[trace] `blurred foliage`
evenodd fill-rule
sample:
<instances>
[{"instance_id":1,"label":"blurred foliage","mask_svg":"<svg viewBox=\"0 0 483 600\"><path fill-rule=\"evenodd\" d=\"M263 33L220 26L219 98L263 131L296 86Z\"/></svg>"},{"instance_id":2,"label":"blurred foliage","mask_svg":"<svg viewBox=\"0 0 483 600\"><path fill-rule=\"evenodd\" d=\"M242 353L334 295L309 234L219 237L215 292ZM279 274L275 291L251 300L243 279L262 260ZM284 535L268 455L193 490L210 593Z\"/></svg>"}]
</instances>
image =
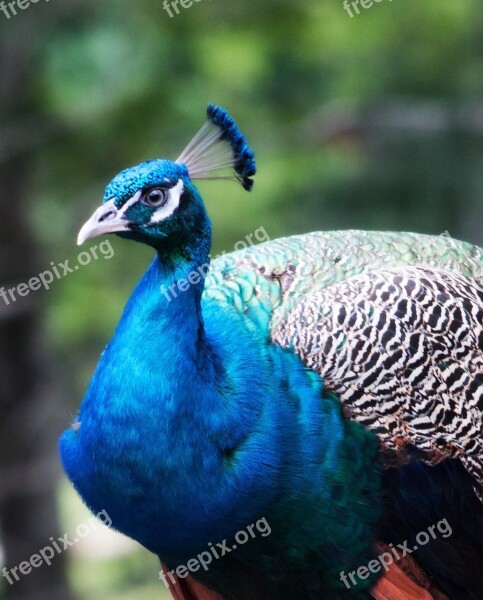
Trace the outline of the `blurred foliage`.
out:
<instances>
[{"instance_id":1,"label":"blurred foliage","mask_svg":"<svg viewBox=\"0 0 483 600\"><path fill-rule=\"evenodd\" d=\"M214 253L233 250L233 244L263 224L271 238L318 229L351 228L411 230L438 234L448 230L452 236L483 243L483 34L481 0L385 0L351 18L342 8L342 0L201 1L171 19L162 7L162 0L105 0L101 3L87 0L60 9L57 2L38 3L9 21L1 17L0 31L21 26L30 18L40 30L31 77L25 92L38 109L37 119L56 123L55 133L31 153L31 218L43 252L45 268L52 262L76 261L75 232L99 202L105 185L121 168L155 157L175 158L204 121L204 110L210 100L230 109L257 154L259 172L252 195L230 182L204 182L199 185L214 224ZM129 294L150 259L151 250L113 238L114 257L108 261L101 258L55 284L45 297L46 333L63 365L71 396L65 399L66 420L79 404L102 347L110 337ZM154 570L146 588L120 593L119 581L142 585L135 577L139 559L132 557L132 565L75 561L73 580L84 598L159 598ZM101 575L103 569L124 574L111 590ZM48 17L59 9L59 19Z\"/></svg>"}]
</instances>

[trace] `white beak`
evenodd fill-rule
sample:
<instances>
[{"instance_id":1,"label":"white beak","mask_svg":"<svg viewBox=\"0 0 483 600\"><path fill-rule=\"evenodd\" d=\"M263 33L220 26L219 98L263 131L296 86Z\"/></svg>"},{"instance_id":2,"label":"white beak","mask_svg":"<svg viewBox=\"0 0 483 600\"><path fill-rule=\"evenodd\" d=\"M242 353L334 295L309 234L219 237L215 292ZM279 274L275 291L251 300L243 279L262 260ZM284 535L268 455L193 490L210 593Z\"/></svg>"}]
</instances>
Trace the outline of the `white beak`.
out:
<instances>
[{"instance_id":1,"label":"white beak","mask_svg":"<svg viewBox=\"0 0 483 600\"><path fill-rule=\"evenodd\" d=\"M123 213L114 205L115 197L99 207L82 227L79 232L77 240L77 245L82 245L86 240L102 234L126 231L129 231L129 222L123 217Z\"/></svg>"}]
</instances>

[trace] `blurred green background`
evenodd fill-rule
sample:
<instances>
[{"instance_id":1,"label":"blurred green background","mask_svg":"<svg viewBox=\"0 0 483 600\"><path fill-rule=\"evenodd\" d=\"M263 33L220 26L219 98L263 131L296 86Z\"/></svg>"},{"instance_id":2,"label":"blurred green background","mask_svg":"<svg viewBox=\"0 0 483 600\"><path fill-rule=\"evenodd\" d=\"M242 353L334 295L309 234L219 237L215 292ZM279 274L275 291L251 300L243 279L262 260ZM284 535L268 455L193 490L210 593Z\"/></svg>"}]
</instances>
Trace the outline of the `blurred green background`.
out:
<instances>
[{"instance_id":1,"label":"blurred green background","mask_svg":"<svg viewBox=\"0 0 483 600\"><path fill-rule=\"evenodd\" d=\"M263 225L271 238L313 230L347 228L407 230L451 236L483 244L483 11L481 0L384 0L350 17L341 0L200 0L171 18L160 0L40 1L14 13L0 14L0 282L8 288L68 259L76 263L75 233L100 201L105 184L122 168L156 157L175 158L204 121L207 102L223 105L234 115L257 155L258 173L251 195L232 182L201 182L199 186L214 224L214 253L232 250L235 243ZM111 237L114 254L108 261L101 257L74 273L7 306L0 298L0 566L12 567L49 543L49 537L73 532L89 515L60 473L55 442L78 407L102 349L110 337L129 294L152 256L149 249ZM150 599L166 597L154 556L99 526L85 540L11 586L1 577L0 599Z\"/></svg>"}]
</instances>

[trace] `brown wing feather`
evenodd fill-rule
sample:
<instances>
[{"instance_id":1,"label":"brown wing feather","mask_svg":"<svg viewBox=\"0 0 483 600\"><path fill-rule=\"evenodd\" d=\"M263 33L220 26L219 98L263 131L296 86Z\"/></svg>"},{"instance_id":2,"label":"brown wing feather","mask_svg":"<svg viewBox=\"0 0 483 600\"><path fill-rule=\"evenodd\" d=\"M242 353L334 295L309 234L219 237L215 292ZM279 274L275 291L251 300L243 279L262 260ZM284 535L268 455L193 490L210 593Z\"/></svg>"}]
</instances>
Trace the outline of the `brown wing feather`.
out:
<instances>
[{"instance_id":1,"label":"brown wing feather","mask_svg":"<svg viewBox=\"0 0 483 600\"><path fill-rule=\"evenodd\" d=\"M449 600L448 597L435 587L433 583L417 565L411 557L404 557L399 564L393 563L389 566L388 570L382 575L370 592L372 597L376 600ZM381 543L378 547L383 551L390 551L389 547Z\"/></svg>"}]
</instances>

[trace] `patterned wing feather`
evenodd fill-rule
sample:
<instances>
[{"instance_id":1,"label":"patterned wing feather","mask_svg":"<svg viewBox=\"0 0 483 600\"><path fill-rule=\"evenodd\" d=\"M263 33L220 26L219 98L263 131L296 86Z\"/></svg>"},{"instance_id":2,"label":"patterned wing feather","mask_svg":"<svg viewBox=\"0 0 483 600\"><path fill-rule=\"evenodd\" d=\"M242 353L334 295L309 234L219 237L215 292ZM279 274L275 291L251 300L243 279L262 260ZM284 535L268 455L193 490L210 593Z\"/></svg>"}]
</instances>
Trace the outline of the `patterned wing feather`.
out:
<instances>
[{"instance_id":1,"label":"patterned wing feather","mask_svg":"<svg viewBox=\"0 0 483 600\"><path fill-rule=\"evenodd\" d=\"M415 454L433 464L449 455L459 455L479 482L483 481L482 464L482 320L483 249L445 236L431 236L409 233L349 231L320 232L280 239L229 254L214 260L206 281L204 300L230 304L246 315L249 326L266 337L267 341L294 348L304 361L323 376L327 385L342 397L348 414L377 431L383 441L387 464L404 461Z\"/></svg>"},{"instance_id":2,"label":"patterned wing feather","mask_svg":"<svg viewBox=\"0 0 483 600\"><path fill-rule=\"evenodd\" d=\"M433 236L411 233L347 231L318 232L274 240L262 244L221 256L213 261L206 280L204 298L230 304L246 314L250 322L268 335L273 327L306 295L335 283L344 281L355 275L377 269L413 265L447 269L471 278L483 279L483 250L476 246L455 240L445 235Z\"/></svg>"},{"instance_id":3,"label":"patterned wing feather","mask_svg":"<svg viewBox=\"0 0 483 600\"><path fill-rule=\"evenodd\" d=\"M292 347L304 363L322 376L326 386L340 397L347 415L377 432L384 446L388 458L403 462L416 455L433 464L449 456L458 456L481 485L483 480L483 286L475 280L452 272L424 267L400 267L370 271L306 295L272 331L272 340L284 347Z\"/></svg>"}]
</instances>

